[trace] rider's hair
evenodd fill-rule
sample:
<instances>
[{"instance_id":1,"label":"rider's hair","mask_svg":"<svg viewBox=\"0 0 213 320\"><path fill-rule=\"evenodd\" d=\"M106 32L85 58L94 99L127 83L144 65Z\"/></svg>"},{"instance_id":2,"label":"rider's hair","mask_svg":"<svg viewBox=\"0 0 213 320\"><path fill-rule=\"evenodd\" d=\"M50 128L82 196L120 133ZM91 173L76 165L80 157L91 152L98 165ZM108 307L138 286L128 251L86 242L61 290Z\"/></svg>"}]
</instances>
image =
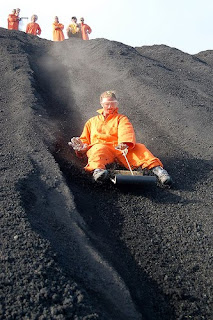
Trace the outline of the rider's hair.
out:
<instances>
[{"instance_id":1,"label":"rider's hair","mask_svg":"<svg viewBox=\"0 0 213 320\"><path fill-rule=\"evenodd\" d=\"M102 102L103 98L108 98L108 97L112 98L116 100L116 98L115 91L111 90L107 91L106 91L101 94L100 98L100 102Z\"/></svg>"}]
</instances>

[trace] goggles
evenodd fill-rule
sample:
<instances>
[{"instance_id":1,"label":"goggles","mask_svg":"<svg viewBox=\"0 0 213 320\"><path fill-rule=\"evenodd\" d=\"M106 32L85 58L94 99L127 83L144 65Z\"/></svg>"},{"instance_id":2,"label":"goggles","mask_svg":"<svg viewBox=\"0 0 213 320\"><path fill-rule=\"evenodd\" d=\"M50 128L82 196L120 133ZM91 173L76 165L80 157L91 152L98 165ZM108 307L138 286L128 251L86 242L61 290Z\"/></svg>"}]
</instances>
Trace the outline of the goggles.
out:
<instances>
[{"instance_id":1,"label":"goggles","mask_svg":"<svg viewBox=\"0 0 213 320\"><path fill-rule=\"evenodd\" d=\"M100 104L106 105L109 105L118 104L118 101L116 100L112 100L114 101L105 101Z\"/></svg>"}]
</instances>

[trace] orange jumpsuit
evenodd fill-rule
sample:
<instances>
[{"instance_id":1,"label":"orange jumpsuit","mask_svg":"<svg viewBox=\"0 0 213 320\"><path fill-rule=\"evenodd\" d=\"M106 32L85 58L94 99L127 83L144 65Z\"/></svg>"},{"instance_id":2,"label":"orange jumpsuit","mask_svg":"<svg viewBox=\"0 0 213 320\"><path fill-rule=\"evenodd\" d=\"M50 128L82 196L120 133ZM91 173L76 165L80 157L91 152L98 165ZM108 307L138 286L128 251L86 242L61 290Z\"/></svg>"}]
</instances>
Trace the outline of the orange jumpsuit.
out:
<instances>
[{"instance_id":1,"label":"orange jumpsuit","mask_svg":"<svg viewBox=\"0 0 213 320\"><path fill-rule=\"evenodd\" d=\"M64 25L60 23L54 22L53 25L53 41L63 41L65 38L62 30L64 29Z\"/></svg>"},{"instance_id":2,"label":"orange jumpsuit","mask_svg":"<svg viewBox=\"0 0 213 320\"><path fill-rule=\"evenodd\" d=\"M41 29L38 23L34 22L30 22L32 23L28 23L26 29L26 33L32 34L35 35L40 35L41 33Z\"/></svg>"},{"instance_id":3,"label":"orange jumpsuit","mask_svg":"<svg viewBox=\"0 0 213 320\"><path fill-rule=\"evenodd\" d=\"M89 40L89 38L88 33L89 35L92 31L92 30L87 24L81 23L81 27L82 39L85 40Z\"/></svg>"},{"instance_id":4,"label":"orange jumpsuit","mask_svg":"<svg viewBox=\"0 0 213 320\"><path fill-rule=\"evenodd\" d=\"M18 30L19 20L19 18L14 14L9 14L8 19L8 29L11 30Z\"/></svg>"},{"instance_id":5,"label":"orange jumpsuit","mask_svg":"<svg viewBox=\"0 0 213 320\"><path fill-rule=\"evenodd\" d=\"M156 166L163 166L160 160L153 155L144 145L136 142L134 128L127 117L118 113L118 110L111 114L105 119L103 115L103 109L98 110L96 111L100 114L88 120L85 125L82 133L80 137L81 141L89 145L89 148L87 152L88 162L85 168L88 171L92 171L97 168L104 169L106 165L115 162L117 162L128 169L128 166L124 157L121 151L115 149L115 146L121 143L125 143L129 146L128 151L127 158L132 168L138 168L139 166L150 169Z\"/></svg>"}]
</instances>

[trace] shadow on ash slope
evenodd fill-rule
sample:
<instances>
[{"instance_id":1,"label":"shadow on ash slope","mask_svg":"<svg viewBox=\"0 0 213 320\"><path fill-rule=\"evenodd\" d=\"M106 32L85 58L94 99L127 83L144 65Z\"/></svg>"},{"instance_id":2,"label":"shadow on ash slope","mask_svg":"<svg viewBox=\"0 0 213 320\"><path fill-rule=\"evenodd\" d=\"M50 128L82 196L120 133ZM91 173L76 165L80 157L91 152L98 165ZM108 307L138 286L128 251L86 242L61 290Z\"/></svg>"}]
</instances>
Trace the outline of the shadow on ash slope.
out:
<instances>
[{"instance_id":1,"label":"shadow on ash slope","mask_svg":"<svg viewBox=\"0 0 213 320\"><path fill-rule=\"evenodd\" d=\"M111 44L100 40L100 42L91 42L85 54L82 53L86 44L76 45L76 50L70 42L54 45L48 54L40 55L38 60L36 53L31 58L31 67L35 74L35 89L49 119L54 123L57 131L53 132L56 142L51 150L65 178L61 194L30 177L24 182L30 192L36 195L36 201L25 202L31 209L30 219L33 226L49 239L54 249L58 252L61 264L70 275L78 279L87 289L92 291L106 308L112 310L115 319L173 319L186 316L193 316L198 319L201 314L208 314L204 300L196 290L205 291L205 272L199 261L206 259L206 252L200 250L198 260L193 258L196 251L196 242L201 241L203 247L207 240L200 239L198 233L209 234L208 226L202 223L202 217L197 214L194 220L186 214L195 207L199 212L203 212L202 198L205 194L205 185L208 180L210 165L207 160L197 158L194 149L189 156L188 144L184 150L184 141L178 152L175 143L165 130L165 123L156 123L157 114L153 111L153 121L146 111L138 108L136 112L129 110L129 114L137 114L136 127L140 128L140 119L153 127L153 135L159 139L163 152L168 156L163 159L176 179L179 190L146 190L140 191L117 190L110 185L98 187L90 179L81 169L84 163L78 163L74 154L68 149L67 144L71 136L78 136L86 119L94 114L100 92L106 89L114 88L125 92L124 97L131 104L138 104L137 99L133 100L129 93L136 93L140 83L135 73L135 82L123 83L124 75L128 76L128 70L123 71L123 59L137 58L136 50L120 45ZM117 65L116 69L109 58L101 55L109 45L112 53L118 49L122 51L121 59L116 61ZM97 63L96 68L85 59L90 51ZM151 78L147 76L144 82L150 94ZM157 71L157 61L152 58L147 59ZM137 72L137 63L129 72ZM182 186L182 174L188 182ZM179 173L175 173L176 164L180 165ZM200 279L195 280L192 274L196 272ZM151 147L158 151L156 144L152 142ZM199 185L199 193L192 193ZM167 69L161 64L158 69ZM174 222L169 224L171 216ZM145 127L145 138L148 131ZM190 239L186 245L188 235ZM153 102L155 97L152 92ZM165 112L159 108L159 112Z\"/></svg>"}]
</instances>

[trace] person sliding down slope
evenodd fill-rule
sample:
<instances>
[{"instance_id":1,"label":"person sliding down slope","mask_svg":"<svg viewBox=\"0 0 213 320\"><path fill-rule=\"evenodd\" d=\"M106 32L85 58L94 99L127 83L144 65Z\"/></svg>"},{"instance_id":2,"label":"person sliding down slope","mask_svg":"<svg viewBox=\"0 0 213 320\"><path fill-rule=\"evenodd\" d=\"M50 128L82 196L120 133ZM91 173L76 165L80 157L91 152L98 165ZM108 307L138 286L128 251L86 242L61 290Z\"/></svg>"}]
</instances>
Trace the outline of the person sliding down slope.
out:
<instances>
[{"instance_id":1,"label":"person sliding down slope","mask_svg":"<svg viewBox=\"0 0 213 320\"><path fill-rule=\"evenodd\" d=\"M108 172L105 165L116 162L128 169L128 166L120 150L128 148L127 158L132 168L142 167L142 169L146 168L150 170L155 174L162 185L170 185L172 182L171 178L167 171L163 167L162 162L149 151L144 144L136 143L135 133L132 124L126 116L118 113L118 102L114 91L104 91L100 97L100 102L102 109L97 110L98 115L89 119L86 123L80 137L73 137L68 144L73 148L78 156L86 154L88 158L88 162L84 169L90 172L93 172L93 177L95 181L102 181L107 178Z\"/></svg>"}]
</instances>

